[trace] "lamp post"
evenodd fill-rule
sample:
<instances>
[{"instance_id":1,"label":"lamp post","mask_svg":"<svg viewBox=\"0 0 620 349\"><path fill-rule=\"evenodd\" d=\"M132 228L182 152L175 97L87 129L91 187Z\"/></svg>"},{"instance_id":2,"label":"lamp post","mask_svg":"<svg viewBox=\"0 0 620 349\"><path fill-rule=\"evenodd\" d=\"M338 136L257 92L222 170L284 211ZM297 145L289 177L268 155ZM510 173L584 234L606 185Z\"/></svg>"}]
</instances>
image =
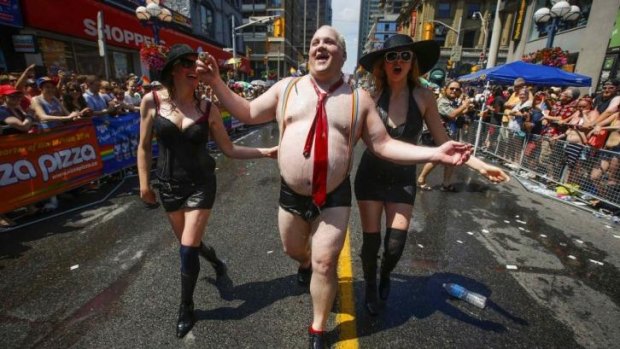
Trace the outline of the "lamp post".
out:
<instances>
[{"instance_id":1,"label":"lamp post","mask_svg":"<svg viewBox=\"0 0 620 349\"><path fill-rule=\"evenodd\" d=\"M548 34L546 48L550 48L553 47L553 42L559 26L562 22L572 22L577 20L581 14L580 8L575 5L571 5L566 1L552 0L552 8L543 7L537 10L534 14L534 19L538 27L539 32L546 31Z\"/></svg>"},{"instance_id":2,"label":"lamp post","mask_svg":"<svg viewBox=\"0 0 620 349\"><path fill-rule=\"evenodd\" d=\"M159 34L160 26L160 22L167 23L172 22L172 15L171 11L167 9L160 6L160 0L146 0L145 6L140 6L136 8L135 12L136 16L144 26L150 25L152 29L154 38L154 43L159 46L160 43Z\"/></svg>"},{"instance_id":3,"label":"lamp post","mask_svg":"<svg viewBox=\"0 0 620 349\"><path fill-rule=\"evenodd\" d=\"M488 12L484 16L481 12L477 11L471 16L475 19L480 17L482 27L483 43L482 48L482 52L480 56L480 62L481 66L483 64L486 57L486 50L488 34L488 27L490 15Z\"/></svg>"}]
</instances>

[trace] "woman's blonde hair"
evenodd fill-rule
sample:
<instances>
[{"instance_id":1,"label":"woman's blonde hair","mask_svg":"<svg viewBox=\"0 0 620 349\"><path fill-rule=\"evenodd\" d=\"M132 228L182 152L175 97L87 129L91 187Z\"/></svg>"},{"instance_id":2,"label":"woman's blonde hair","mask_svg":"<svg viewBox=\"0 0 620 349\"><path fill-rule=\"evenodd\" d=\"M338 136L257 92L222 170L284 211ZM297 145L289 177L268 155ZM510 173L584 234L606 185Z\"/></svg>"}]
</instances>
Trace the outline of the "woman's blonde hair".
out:
<instances>
[{"instance_id":1,"label":"woman's blonde hair","mask_svg":"<svg viewBox=\"0 0 620 349\"><path fill-rule=\"evenodd\" d=\"M385 71L385 60L383 58L379 59L374 63L372 73L374 88L373 94L375 95L381 92L388 83L387 78ZM420 79L419 68L416 60L411 60L411 67L407 79L408 84L411 89L421 86Z\"/></svg>"}]
</instances>

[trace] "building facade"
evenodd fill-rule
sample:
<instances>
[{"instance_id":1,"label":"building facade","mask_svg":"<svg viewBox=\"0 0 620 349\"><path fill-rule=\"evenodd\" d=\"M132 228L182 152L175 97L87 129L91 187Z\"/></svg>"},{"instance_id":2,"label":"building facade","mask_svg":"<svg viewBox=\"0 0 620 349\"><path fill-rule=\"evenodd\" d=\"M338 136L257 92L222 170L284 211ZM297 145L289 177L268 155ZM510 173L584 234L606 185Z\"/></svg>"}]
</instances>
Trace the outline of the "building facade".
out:
<instances>
[{"instance_id":1,"label":"building facade","mask_svg":"<svg viewBox=\"0 0 620 349\"><path fill-rule=\"evenodd\" d=\"M332 12L330 0L242 0L242 12L244 23L248 23L252 17L255 18L267 16L280 16L284 21L252 25L244 28L241 32L250 61L253 77L263 79L278 80L300 70L304 70L309 43L315 30L322 25L331 23Z\"/></svg>"},{"instance_id":2,"label":"building facade","mask_svg":"<svg viewBox=\"0 0 620 349\"><path fill-rule=\"evenodd\" d=\"M8 6L21 20L13 23L5 23L0 20L0 45L5 69L9 71L20 71L30 64L34 64L44 69L43 73L53 75L60 70L82 74L93 74L108 78L122 79L130 73L149 75L149 69L140 61L139 50L143 45L155 43L152 26L142 24L135 15L135 8L145 4L142 0L7 0ZM173 22L161 26L159 33L161 43L169 46L179 43L189 44L194 49L207 51L216 57L224 69L226 61L233 55L224 49L231 44L231 30L222 30L218 32L214 27L220 23L224 23L231 16L237 16L241 20L239 1L209 0L192 1L188 0L170 0L163 2L173 13ZM97 41L97 18L99 11L104 15L103 37L107 48L107 68L104 58L100 57ZM199 5L205 5L212 10L210 17L202 17L198 16ZM239 69L250 71L247 60ZM211 22L203 23L206 18Z\"/></svg>"},{"instance_id":3,"label":"building facade","mask_svg":"<svg viewBox=\"0 0 620 349\"><path fill-rule=\"evenodd\" d=\"M413 37L415 41L430 39L437 40L441 47L441 54L440 59L436 67L447 70L451 77L467 74L474 70L485 67L491 42L494 16L497 4L497 0L416 0L408 3L406 7L402 8L398 22L400 32L405 33ZM503 1L499 18L500 23L499 44L496 65L506 62L510 44L510 36L517 8L517 1Z\"/></svg>"},{"instance_id":4,"label":"building facade","mask_svg":"<svg viewBox=\"0 0 620 349\"><path fill-rule=\"evenodd\" d=\"M616 78L620 77L618 72L620 56L620 0L570 0L569 4L579 6L582 14L577 21L561 23L558 31L553 40L553 47L559 47L563 50L568 52L568 69L580 74L586 75L592 78L592 90L597 89L603 81L609 78ZM519 60L524 56L542 49L547 45L548 33L542 28L538 28L533 17L536 10L542 7L551 8L552 4L547 0L534 0L526 3L526 9L523 20L523 32L522 39L511 47L508 57L510 61Z\"/></svg>"},{"instance_id":5,"label":"building facade","mask_svg":"<svg viewBox=\"0 0 620 349\"><path fill-rule=\"evenodd\" d=\"M400 0L361 0L360 5L360 12L358 38L358 47L357 56L359 57L368 52L381 45L385 39L397 32L391 28L396 25L396 19L402 8L409 5L412 1Z\"/></svg>"}]
</instances>

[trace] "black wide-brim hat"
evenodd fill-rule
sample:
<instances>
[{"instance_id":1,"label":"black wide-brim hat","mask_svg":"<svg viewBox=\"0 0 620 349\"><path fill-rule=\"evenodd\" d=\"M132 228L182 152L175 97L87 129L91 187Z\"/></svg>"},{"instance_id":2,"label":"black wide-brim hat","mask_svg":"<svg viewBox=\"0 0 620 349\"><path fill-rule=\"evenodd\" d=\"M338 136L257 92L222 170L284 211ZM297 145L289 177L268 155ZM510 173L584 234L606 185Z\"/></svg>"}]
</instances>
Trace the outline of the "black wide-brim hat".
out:
<instances>
[{"instance_id":1,"label":"black wide-brim hat","mask_svg":"<svg viewBox=\"0 0 620 349\"><path fill-rule=\"evenodd\" d=\"M410 36L402 34L396 34L385 40L381 49L371 52L361 57L359 61L360 65L369 72L372 72L374 64L376 63L378 59L384 59L384 53L391 51L401 51L409 49L414 52L418 63L419 73L421 75L431 70L438 60L440 55L440 46L435 40L427 40L414 42Z\"/></svg>"},{"instance_id":2,"label":"black wide-brim hat","mask_svg":"<svg viewBox=\"0 0 620 349\"><path fill-rule=\"evenodd\" d=\"M169 51L163 68L161 74L162 79L167 78L171 71L174 63L179 58L189 55L197 55L197 52L192 49L189 45L183 44L176 44L171 47Z\"/></svg>"}]
</instances>

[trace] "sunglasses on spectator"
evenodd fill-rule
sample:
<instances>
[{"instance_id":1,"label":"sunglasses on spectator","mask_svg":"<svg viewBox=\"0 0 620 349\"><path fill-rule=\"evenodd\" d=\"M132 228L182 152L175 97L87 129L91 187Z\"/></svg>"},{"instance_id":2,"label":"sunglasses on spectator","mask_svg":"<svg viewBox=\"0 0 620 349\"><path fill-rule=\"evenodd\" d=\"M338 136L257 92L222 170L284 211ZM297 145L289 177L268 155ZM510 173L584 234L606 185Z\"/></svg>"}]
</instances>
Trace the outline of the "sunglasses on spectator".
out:
<instances>
[{"instance_id":1,"label":"sunglasses on spectator","mask_svg":"<svg viewBox=\"0 0 620 349\"><path fill-rule=\"evenodd\" d=\"M448 90L453 91L459 91L460 89L460 87L449 87Z\"/></svg>"},{"instance_id":2,"label":"sunglasses on spectator","mask_svg":"<svg viewBox=\"0 0 620 349\"><path fill-rule=\"evenodd\" d=\"M414 56L412 51L390 51L385 54L385 58L386 62L394 62L397 60L399 60L407 62L412 60Z\"/></svg>"},{"instance_id":3,"label":"sunglasses on spectator","mask_svg":"<svg viewBox=\"0 0 620 349\"><path fill-rule=\"evenodd\" d=\"M603 90L615 90L616 88L617 87L612 85L610 86L605 86L604 85Z\"/></svg>"},{"instance_id":4,"label":"sunglasses on spectator","mask_svg":"<svg viewBox=\"0 0 620 349\"><path fill-rule=\"evenodd\" d=\"M182 58L177 61L178 63L176 64L182 65L180 66L186 69L195 68L196 66L196 61L194 60L183 58Z\"/></svg>"}]
</instances>

